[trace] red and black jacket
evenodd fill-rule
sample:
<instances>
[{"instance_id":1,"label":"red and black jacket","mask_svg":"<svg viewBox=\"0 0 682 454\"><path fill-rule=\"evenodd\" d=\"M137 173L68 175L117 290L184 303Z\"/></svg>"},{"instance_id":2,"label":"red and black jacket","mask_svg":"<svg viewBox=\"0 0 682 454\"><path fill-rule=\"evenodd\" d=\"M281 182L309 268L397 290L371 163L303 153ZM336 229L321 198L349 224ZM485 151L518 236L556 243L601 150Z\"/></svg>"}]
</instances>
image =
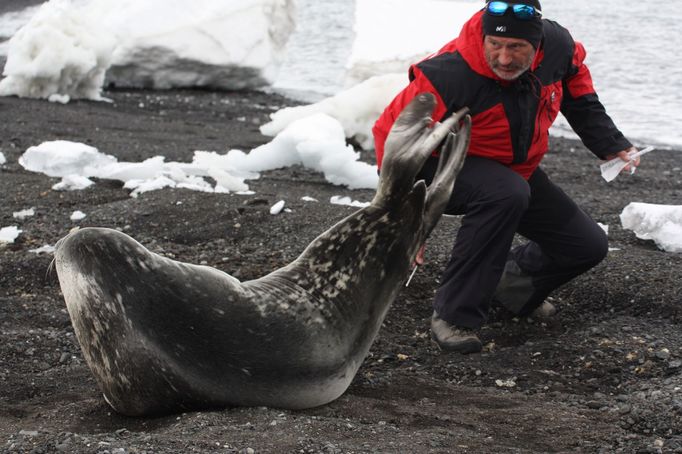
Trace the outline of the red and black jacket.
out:
<instances>
[{"instance_id":1,"label":"red and black jacket","mask_svg":"<svg viewBox=\"0 0 682 454\"><path fill-rule=\"evenodd\" d=\"M373 127L377 164L381 167L384 144L389 131L400 112L418 93L429 92L436 96L438 102L432 118L440 120L463 107L469 107L472 117L471 141L468 154L493 159L509 166L527 179L539 164L548 147L548 131L560 110L588 149L601 158L629 148L631 144L616 127L599 100L593 86L589 70L583 63L586 53L583 46L573 40L568 31L555 22L543 19L544 37L529 71L513 82L504 81L494 74L486 62L483 47L482 12L477 12L463 27L459 37L445 45L440 51L410 68L410 83L391 103L384 111Z\"/></svg>"}]
</instances>

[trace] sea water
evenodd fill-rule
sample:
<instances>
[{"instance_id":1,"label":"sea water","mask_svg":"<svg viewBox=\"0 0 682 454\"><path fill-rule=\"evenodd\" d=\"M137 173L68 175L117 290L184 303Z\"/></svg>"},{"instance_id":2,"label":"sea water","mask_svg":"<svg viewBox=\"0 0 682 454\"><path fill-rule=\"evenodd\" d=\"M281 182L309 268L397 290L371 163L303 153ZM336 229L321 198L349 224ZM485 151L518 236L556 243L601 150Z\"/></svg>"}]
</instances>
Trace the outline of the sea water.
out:
<instances>
[{"instance_id":1,"label":"sea water","mask_svg":"<svg viewBox=\"0 0 682 454\"><path fill-rule=\"evenodd\" d=\"M682 149L682 47L679 40L679 32L682 28L682 0L646 0L634 1L612 0L544 0L542 2L544 17L558 22L568 29L576 40L584 44L588 53L586 61L590 69L597 92L609 114L624 134L638 145L656 145ZM298 0L299 6L297 32L293 37L278 86L306 100L314 100L336 93L343 88L345 63L349 55L353 40L354 0ZM552 130L554 134L571 136L570 128L564 119L560 119Z\"/></svg>"}]
</instances>

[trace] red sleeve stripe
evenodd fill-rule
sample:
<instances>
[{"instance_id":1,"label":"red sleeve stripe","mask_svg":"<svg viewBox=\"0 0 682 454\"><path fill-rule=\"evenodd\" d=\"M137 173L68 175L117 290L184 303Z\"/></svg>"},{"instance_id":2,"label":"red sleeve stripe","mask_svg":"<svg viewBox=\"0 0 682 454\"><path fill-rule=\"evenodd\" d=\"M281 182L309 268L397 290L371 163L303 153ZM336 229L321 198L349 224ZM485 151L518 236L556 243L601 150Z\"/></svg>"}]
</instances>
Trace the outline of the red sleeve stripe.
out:
<instances>
[{"instance_id":1,"label":"red sleeve stripe","mask_svg":"<svg viewBox=\"0 0 682 454\"><path fill-rule=\"evenodd\" d=\"M581 43L575 41L575 46L572 63L575 74L567 79L567 86L571 97L576 98L595 93L590 72L584 62L586 55L585 49Z\"/></svg>"}]
</instances>

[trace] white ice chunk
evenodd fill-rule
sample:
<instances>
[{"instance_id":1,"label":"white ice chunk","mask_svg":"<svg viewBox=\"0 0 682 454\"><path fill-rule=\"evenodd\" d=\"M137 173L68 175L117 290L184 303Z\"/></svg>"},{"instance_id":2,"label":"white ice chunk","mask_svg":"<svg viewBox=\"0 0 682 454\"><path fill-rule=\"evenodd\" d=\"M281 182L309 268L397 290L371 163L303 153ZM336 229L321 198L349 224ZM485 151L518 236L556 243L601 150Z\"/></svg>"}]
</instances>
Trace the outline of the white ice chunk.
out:
<instances>
[{"instance_id":1,"label":"white ice chunk","mask_svg":"<svg viewBox=\"0 0 682 454\"><path fill-rule=\"evenodd\" d=\"M117 162L115 157L100 153L96 148L80 143L60 140L56 141L45 142L37 146L30 147L19 159L19 164L29 171L40 172L53 177L64 177L70 175L95 176L98 168L105 167Z\"/></svg>"},{"instance_id":2,"label":"white ice chunk","mask_svg":"<svg viewBox=\"0 0 682 454\"><path fill-rule=\"evenodd\" d=\"M0 243L13 243L22 231L16 226L10 226L8 227L4 227L0 229Z\"/></svg>"},{"instance_id":3,"label":"white ice chunk","mask_svg":"<svg viewBox=\"0 0 682 454\"><path fill-rule=\"evenodd\" d=\"M334 184L345 185L352 189L363 188L375 189L377 185L378 177L375 166L359 161L359 154L355 152L351 146L346 144L343 128L338 121L326 114L316 113L292 122L269 143L252 150L248 155L234 157L240 168L257 171L265 170L299 164L324 173L326 180Z\"/></svg>"},{"instance_id":4,"label":"white ice chunk","mask_svg":"<svg viewBox=\"0 0 682 454\"><path fill-rule=\"evenodd\" d=\"M27 209L21 210L17 212L13 212L13 216L15 219L22 220L35 215L35 210L34 208L31 208Z\"/></svg>"},{"instance_id":5,"label":"white ice chunk","mask_svg":"<svg viewBox=\"0 0 682 454\"><path fill-rule=\"evenodd\" d=\"M39 248L33 249L29 249L29 252L34 253L39 255L43 253L49 254L53 254L55 251L55 246L49 245L44 245Z\"/></svg>"},{"instance_id":6,"label":"white ice chunk","mask_svg":"<svg viewBox=\"0 0 682 454\"><path fill-rule=\"evenodd\" d=\"M70 219L73 221L79 221L85 218L87 215L83 212L79 210L76 210L71 214Z\"/></svg>"},{"instance_id":7,"label":"white ice chunk","mask_svg":"<svg viewBox=\"0 0 682 454\"><path fill-rule=\"evenodd\" d=\"M331 204L339 205L343 205L363 208L370 205L370 202L361 202L356 200L352 200L349 196L333 196L329 199Z\"/></svg>"},{"instance_id":8,"label":"white ice chunk","mask_svg":"<svg viewBox=\"0 0 682 454\"><path fill-rule=\"evenodd\" d=\"M160 176L150 180L129 180L123 186L128 189L135 189L131 192L131 196L135 198L139 196L141 193L153 191L168 187L175 188L177 184L175 181L165 176Z\"/></svg>"},{"instance_id":9,"label":"white ice chunk","mask_svg":"<svg viewBox=\"0 0 682 454\"><path fill-rule=\"evenodd\" d=\"M68 104L72 98L68 95L53 94L49 96L48 96L47 100L50 102L64 104Z\"/></svg>"},{"instance_id":10,"label":"white ice chunk","mask_svg":"<svg viewBox=\"0 0 682 454\"><path fill-rule=\"evenodd\" d=\"M56 191L64 191L81 190L90 186L95 183L88 178L84 176L78 175L67 175L62 178L61 182L56 184L52 186L52 189Z\"/></svg>"},{"instance_id":11,"label":"white ice chunk","mask_svg":"<svg viewBox=\"0 0 682 454\"><path fill-rule=\"evenodd\" d=\"M218 168L209 168L208 171L209 176L213 178L216 182L216 190L219 186L223 190L230 192L239 192L248 190L248 185L244 184L244 179L232 175L226 171Z\"/></svg>"},{"instance_id":12,"label":"white ice chunk","mask_svg":"<svg viewBox=\"0 0 682 454\"><path fill-rule=\"evenodd\" d=\"M653 240L660 249L669 252L682 252L682 206L664 205L641 203L633 202L625 207L620 216L623 228L634 231L638 238L646 240Z\"/></svg>"},{"instance_id":13,"label":"white ice chunk","mask_svg":"<svg viewBox=\"0 0 682 454\"><path fill-rule=\"evenodd\" d=\"M275 215L280 214L283 209L285 205L285 200L281 200L276 203L270 208L270 213L271 215Z\"/></svg>"}]
</instances>

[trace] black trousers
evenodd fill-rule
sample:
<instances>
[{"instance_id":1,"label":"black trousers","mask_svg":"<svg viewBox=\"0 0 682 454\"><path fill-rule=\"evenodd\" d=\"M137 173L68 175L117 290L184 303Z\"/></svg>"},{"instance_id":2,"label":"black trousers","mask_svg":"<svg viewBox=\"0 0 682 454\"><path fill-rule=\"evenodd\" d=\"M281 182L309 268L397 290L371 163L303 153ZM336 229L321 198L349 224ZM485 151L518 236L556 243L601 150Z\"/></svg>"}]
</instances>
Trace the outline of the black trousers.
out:
<instances>
[{"instance_id":1,"label":"black trousers","mask_svg":"<svg viewBox=\"0 0 682 454\"><path fill-rule=\"evenodd\" d=\"M442 319L457 326L474 329L486 323L491 303L494 299L514 312L523 315L538 307L553 290L596 265L605 257L608 251L608 242L604 231L538 168L527 181L507 166L489 159L468 156L457 179L445 214L464 215L460 228L457 233L451 257L442 275L441 284L435 296L434 309ZM437 161L432 157L422 170L420 177L430 182L435 172ZM516 232L528 239L527 243L510 251L513 239Z\"/></svg>"}]
</instances>

